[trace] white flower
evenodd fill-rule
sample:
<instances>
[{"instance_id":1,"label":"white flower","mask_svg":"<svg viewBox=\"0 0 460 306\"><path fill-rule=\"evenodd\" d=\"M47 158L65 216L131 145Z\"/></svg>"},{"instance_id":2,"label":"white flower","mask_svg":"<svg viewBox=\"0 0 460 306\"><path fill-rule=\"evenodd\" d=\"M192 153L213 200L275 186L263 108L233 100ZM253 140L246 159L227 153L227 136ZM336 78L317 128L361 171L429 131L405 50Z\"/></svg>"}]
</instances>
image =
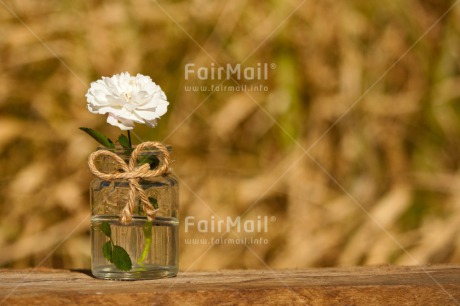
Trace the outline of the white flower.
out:
<instances>
[{"instance_id":1,"label":"white flower","mask_svg":"<svg viewBox=\"0 0 460 306\"><path fill-rule=\"evenodd\" d=\"M90 112L98 114L108 114L107 122L112 125L117 126L122 130L130 130L134 128L134 123L146 124L152 127L156 126L157 121L167 110L168 102L165 94L158 85L153 82L150 77L138 74L135 77L126 72L109 77L105 77L92 83L86 95L88 103L87 107Z\"/></svg>"}]
</instances>

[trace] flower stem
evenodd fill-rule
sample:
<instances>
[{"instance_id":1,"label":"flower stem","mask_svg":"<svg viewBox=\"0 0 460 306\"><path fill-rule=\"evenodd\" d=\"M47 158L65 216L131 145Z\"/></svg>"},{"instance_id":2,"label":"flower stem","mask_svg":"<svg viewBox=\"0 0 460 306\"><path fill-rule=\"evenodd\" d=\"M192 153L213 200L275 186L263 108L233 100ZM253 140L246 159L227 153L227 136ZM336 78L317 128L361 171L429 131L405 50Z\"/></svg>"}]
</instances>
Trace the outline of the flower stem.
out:
<instances>
[{"instance_id":1,"label":"flower stem","mask_svg":"<svg viewBox=\"0 0 460 306\"><path fill-rule=\"evenodd\" d=\"M144 266L144 262L146 259L150 251L150 249L152 242L152 223L151 221L147 221L143 226L143 230L145 242L144 248L141 256L137 261L138 265L140 266Z\"/></svg>"},{"instance_id":2,"label":"flower stem","mask_svg":"<svg viewBox=\"0 0 460 306\"><path fill-rule=\"evenodd\" d=\"M132 145L130 132L129 129L127 132L129 144L129 147L132 148Z\"/></svg>"}]
</instances>

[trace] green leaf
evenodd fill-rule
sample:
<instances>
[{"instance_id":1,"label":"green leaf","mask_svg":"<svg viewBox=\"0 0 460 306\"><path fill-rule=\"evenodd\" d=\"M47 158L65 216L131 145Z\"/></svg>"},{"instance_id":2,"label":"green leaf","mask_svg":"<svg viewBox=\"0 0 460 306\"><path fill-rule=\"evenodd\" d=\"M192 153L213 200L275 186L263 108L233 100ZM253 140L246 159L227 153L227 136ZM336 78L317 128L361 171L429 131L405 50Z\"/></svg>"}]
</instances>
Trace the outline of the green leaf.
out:
<instances>
[{"instance_id":1,"label":"green leaf","mask_svg":"<svg viewBox=\"0 0 460 306\"><path fill-rule=\"evenodd\" d=\"M108 138L101 133L95 130L88 128L84 127L80 127L79 129L85 132L97 141L104 146L108 148L115 148L115 146L113 142Z\"/></svg>"},{"instance_id":2,"label":"green leaf","mask_svg":"<svg viewBox=\"0 0 460 306\"><path fill-rule=\"evenodd\" d=\"M132 269L132 263L128 253L127 254L126 250L119 246L115 245L114 244L112 255L113 264L120 270L123 271L128 271Z\"/></svg>"},{"instance_id":3,"label":"green leaf","mask_svg":"<svg viewBox=\"0 0 460 306\"><path fill-rule=\"evenodd\" d=\"M150 165L151 160L151 156L147 155L140 155L138 159L138 165L140 166L146 163L149 163Z\"/></svg>"},{"instance_id":4,"label":"green leaf","mask_svg":"<svg viewBox=\"0 0 460 306\"><path fill-rule=\"evenodd\" d=\"M103 249L102 247L103 255L109 262L113 262L112 259L112 245L111 241L107 241L107 242L103 244Z\"/></svg>"},{"instance_id":5,"label":"green leaf","mask_svg":"<svg viewBox=\"0 0 460 306\"><path fill-rule=\"evenodd\" d=\"M103 221L105 222L102 222L100 226L100 230L108 237L111 238L111 229L110 225L107 221Z\"/></svg>"},{"instance_id":6,"label":"green leaf","mask_svg":"<svg viewBox=\"0 0 460 306\"><path fill-rule=\"evenodd\" d=\"M142 154L138 159L138 164L139 166L143 164L147 163L150 165L150 169L155 169L159 164L160 163L157 157L153 155L146 155L142 156Z\"/></svg>"},{"instance_id":7,"label":"green leaf","mask_svg":"<svg viewBox=\"0 0 460 306\"><path fill-rule=\"evenodd\" d=\"M119 144L125 148L131 148L130 145L128 138L123 134L121 134L118 138L118 140Z\"/></svg>"},{"instance_id":8,"label":"green leaf","mask_svg":"<svg viewBox=\"0 0 460 306\"><path fill-rule=\"evenodd\" d=\"M158 207L158 203L157 199L153 198L154 197L150 197L148 198L150 202L155 209L158 209L159 205Z\"/></svg>"}]
</instances>

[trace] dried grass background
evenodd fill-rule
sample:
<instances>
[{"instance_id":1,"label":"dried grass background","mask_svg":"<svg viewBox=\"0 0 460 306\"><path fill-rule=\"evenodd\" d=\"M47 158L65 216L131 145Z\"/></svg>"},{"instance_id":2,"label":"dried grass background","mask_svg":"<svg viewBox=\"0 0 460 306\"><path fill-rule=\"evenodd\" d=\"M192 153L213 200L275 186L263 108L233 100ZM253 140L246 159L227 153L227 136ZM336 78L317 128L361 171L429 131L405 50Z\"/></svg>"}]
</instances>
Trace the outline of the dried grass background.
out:
<instances>
[{"instance_id":1,"label":"dried grass background","mask_svg":"<svg viewBox=\"0 0 460 306\"><path fill-rule=\"evenodd\" d=\"M88 187L91 177L86 166L86 158L98 144L77 129L81 126L96 128L115 139L120 130L105 123L104 117L91 114L85 110L85 94L91 81L125 71L149 75L162 87L171 103L168 113L154 130L137 125L135 132L139 139L161 140L174 146L174 169L181 183L181 269L262 268L290 268L318 266L460 262L460 149L460 3L448 11L455 1L364 1L279 1L263 2L233 1L225 2L187 1L30 1L1 0L0 5L0 181L0 265L6 267L47 266L71 268L89 268L90 258ZM239 215L249 219L267 215L277 217L263 236L270 241L267 245L233 246L186 245L183 239L197 237L200 233L184 231L183 221L186 215L204 219ZM258 63L275 63L276 67L263 84L269 87L269 92L187 92L185 85L217 83L184 79L184 64L208 67L215 62L222 65L244 62L243 66L254 66Z\"/></svg>"}]
</instances>

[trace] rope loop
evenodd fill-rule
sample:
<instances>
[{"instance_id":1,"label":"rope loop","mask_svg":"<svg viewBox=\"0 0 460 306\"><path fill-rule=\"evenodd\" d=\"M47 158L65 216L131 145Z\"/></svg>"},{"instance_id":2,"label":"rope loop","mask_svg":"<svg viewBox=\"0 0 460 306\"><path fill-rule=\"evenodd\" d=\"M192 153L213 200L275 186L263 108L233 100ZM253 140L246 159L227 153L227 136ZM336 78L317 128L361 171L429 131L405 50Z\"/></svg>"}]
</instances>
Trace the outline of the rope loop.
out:
<instances>
[{"instance_id":1,"label":"rope loop","mask_svg":"<svg viewBox=\"0 0 460 306\"><path fill-rule=\"evenodd\" d=\"M169 152L165 146L159 142L145 142L138 145L133 151L130 157L128 164L118 155L108 150L99 150L90 154L88 161L88 166L91 173L97 177L105 181L127 180L129 184L130 190L127 204L125 206L120 217L121 224L131 224L133 211L137 196L139 196L148 219L151 220L155 219L156 214L158 210L153 207L148 198L145 192L139 183L139 179L149 180L166 173L170 173L170 164L171 162ZM148 149L155 149L159 152L158 157L160 163L156 168L151 170L148 163L144 164L139 167L137 165L139 154ZM96 166L96 160L101 156L106 156L112 158L119 168L119 172L112 172L108 173L100 171Z\"/></svg>"}]
</instances>

